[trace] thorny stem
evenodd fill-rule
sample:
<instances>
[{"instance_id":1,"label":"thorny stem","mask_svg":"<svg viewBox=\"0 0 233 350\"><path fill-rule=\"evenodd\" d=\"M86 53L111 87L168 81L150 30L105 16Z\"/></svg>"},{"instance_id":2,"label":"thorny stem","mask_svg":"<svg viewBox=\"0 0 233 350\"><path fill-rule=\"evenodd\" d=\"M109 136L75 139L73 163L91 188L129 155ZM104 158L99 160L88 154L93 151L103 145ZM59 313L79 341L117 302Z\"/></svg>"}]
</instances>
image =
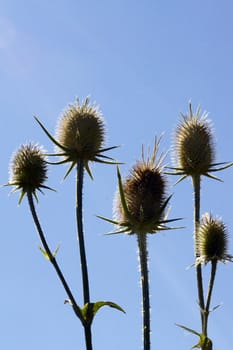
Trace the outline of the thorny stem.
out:
<instances>
[{"instance_id":1,"label":"thorny stem","mask_svg":"<svg viewBox=\"0 0 233 350\"><path fill-rule=\"evenodd\" d=\"M149 280L148 263L147 240L146 234L137 234L138 245L139 253L139 258L141 278L142 297L143 311L143 349L146 350L150 350L150 307L149 284Z\"/></svg>"},{"instance_id":2,"label":"thorny stem","mask_svg":"<svg viewBox=\"0 0 233 350\"><path fill-rule=\"evenodd\" d=\"M82 321L82 315L80 309L77 304L69 287L62 273L54 255L52 253L48 245L44 234L39 221L35 208L32 193L31 191L28 191L27 194L28 201L31 213L37 230L43 246L47 255L49 259L49 260L55 269L58 276L69 298L69 300L77 317Z\"/></svg>"},{"instance_id":3,"label":"thorny stem","mask_svg":"<svg viewBox=\"0 0 233 350\"><path fill-rule=\"evenodd\" d=\"M195 254L195 258L199 257L198 256L197 247L197 238L200 221L200 185L201 179L199 175L192 177L194 192L194 236ZM198 287L198 299L200 310L202 326L202 331L204 331L204 317L203 313L205 308L204 295L203 289L202 268L201 264L198 264L196 267L197 289Z\"/></svg>"},{"instance_id":4,"label":"thorny stem","mask_svg":"<svg viewBox=\"0 0 233 350\"><path fill-rule=\"evenodd\" d=\"M77 237L79 245L79 249L81 266L82 275L83 289L83 293L84 305L91 302L90 301L89 283L88 272L86 254L85 249L85 245L83 229L83 201L82 203L83 195L83 187L84 169L84 165L82 160L77 161L77 169L76 192L76 208L77 230ZM85 335L86 347L87 350L92 350L92 341L91 324L84 324Z\"/></svg>"},{"instance_id":5,"label":"thorny stem","mask_svg":"<svg viewBox=\"0 0 233 350\"><path fill-rule=\"evenodd\" d=\"M208 290L206 302L206 305L204 315L204 322L203 329L203 333L207 338L208 326L208 321L209 311L211 299L214 283L215 278L216 274L217 264L217 260L213 260L211 263L211 273Z\"/></svg>"}]
</instances>

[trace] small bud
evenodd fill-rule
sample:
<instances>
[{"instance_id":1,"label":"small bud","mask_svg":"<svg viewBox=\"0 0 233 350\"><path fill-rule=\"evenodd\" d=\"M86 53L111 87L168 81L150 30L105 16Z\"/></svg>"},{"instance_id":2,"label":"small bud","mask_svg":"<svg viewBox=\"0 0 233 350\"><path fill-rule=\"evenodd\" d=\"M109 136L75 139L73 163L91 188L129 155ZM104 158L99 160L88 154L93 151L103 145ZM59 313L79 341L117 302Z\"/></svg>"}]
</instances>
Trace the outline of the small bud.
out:
<instances>
[{"instance_id":1,"label":"small bud","mask_svg":"<svg viewBox=\"0 0 233 350\"><path fill-rule=\"evenodd\" d=\"M196 245L197 263L202 263L206 264L210 261L220 261L224 262L233 260L231 255L227 254L228 246L228 236L226 227L224 223L219 219L214 218L208 213L203 215L201 220L198 232Z\"/></svg>"},{"instance_id":2,"label":"small bud","mask_svg":"<svg viewBox=\"0 0 233 350\"><path fill-rule=\"evenodd\" d=\"M64 154L68 161L75 162L79 159L83 160L84 162L95 161L98 153L101 149L104 141L104 123L101 114L96 106L90 106L88 97L82 105L81 105L78 99L76 105L70 105L69 107L60 118L57 129L57 139L59 144L64 147L63 150L65 149Z\"/></svg>"},{"instance_id":3,"label":"small bud","mask_svg":"<svg viewBox=\"0 0 233 350\"><path fill-rule=\"evenodd\" d=\"M36 196L36 190L41 190L41 188L49 188L43 184L47 179L47 164L45 158L43 149L39 146L35 144L27 144L21 146L13 156L11 161L10 172L10 179L8 185L15 186L15 190L22 190L20 201L21 201L25 193L29 191Z\"/></svg>"},{"instance_id":4,"label":"small bud","mask_svg":"<svg viewBox=\"0 0 233 350\"><path fill-rule=\"evenodd\" d=\"M199 107L194 115L193 114L191 104L190 105L190 111L189 115L184 115L180 125L178 125L175 136L175 147L174 147L176 162L176 168L184 174L188 176L194 176L207 175L211 168L215 157L215 153L213 139L213 134L209 123L206 118L207 114L205 113L200 116L200 111Z\"/></svg>"}]
</instances>

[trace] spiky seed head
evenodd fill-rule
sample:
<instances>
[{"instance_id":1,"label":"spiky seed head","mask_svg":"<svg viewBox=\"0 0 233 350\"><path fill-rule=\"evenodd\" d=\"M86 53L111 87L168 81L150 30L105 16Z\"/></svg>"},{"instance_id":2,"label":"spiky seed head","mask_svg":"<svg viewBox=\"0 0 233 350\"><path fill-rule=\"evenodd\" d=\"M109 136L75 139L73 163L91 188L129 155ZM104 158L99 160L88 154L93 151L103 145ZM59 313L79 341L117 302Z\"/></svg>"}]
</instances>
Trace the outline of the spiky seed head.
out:
<instances>
[{"instance_id":1,"label":"spiky seed head","mask_svg":"<svg viewBox=\"0 0 233 350\"><path fill-rule=\"evenodd\" d=\"M77 104L69 106L60 119L57 128L57 141L66 149L65 156L70 161L76 161L80 159L86 162L95 160L97 154L101 149L104 142L105 128L102 116L97 107L89 104L89 98L87 98L82 105L77 99Z\"/></svg>"},{"instance_id":2,"label":"spiky seed head","mask_svg":"<svg viewBox=\"0 0 233 350\"><path fill-rule=\"evenodd\" d=\"M27 191L31 191L35 195L36 190L40 190L45 187L44 184L47 179L47 165L45 157L43 148L36 144L29 143L21 146L17 151L13 154L10 167L10 177L8 185L12 185L15 186L15 190L22 190L23 196Z\"/></svg>"},{"instance_id":3,"label":"spiky seed head","mask_svg":"<svg viewBox=\"0 0 233 350\"><path fill-rule=\"evenodd\" d=\"M130 176L126 180L124 184L124 191L128 206L129 211L134 219L142 221L152 219L159 212L164 196L165 183L161 173L156 169L152 169L139 161L133 168Z\"/></svg>"},{"instance_id":4,"label":"spiky seed head","mask_svg":"<svg viewBox=\"0 0 233 350\"><path fill-rule=\"evenodd\" d=\"M118 220L123 226L128 224L130 228L128 233L153 233L157 231L161 220L165 217L164 211L162 209L165 199L167 184L159 162L155 165L154 160L146 161L144 159L135 164L132 169L129 176L125 180L123 183L123 190L128 210L128 213L124 207L119 193L117 192L115 203L115 215Z\"/></svg>"},{"instance_id":5,"label":"spiky seed head","mask_svg":"<svg viewBox=\"0 0 233 350\"><path fill-rule=\"evenodd\" d=\"M210 261L220 261L224 262L233 258L227 253L228 247L228 236L226 227L224 223L220 219L214 218L208 213L203 215L201 220L198 232L196 246L196 253L198 257L197 259L199 263L207 263Z\"/></svg>"},{"instance_id":6,"label":"spiky seed head","mask_svg":"<svg viewBox=\"0 0 233 350\"><path fill-rule=\"evenodd\" d=\"M194 115L190 103L190 111L189 115L183 115L183 119L178 126L176 130L175 137L175 143L174 150L176 162L176 167L180 170L185 174L189 176L206 175L210 169L215 157L215 154L213 138L213 133L209 122L206 118L207 114L205 113L200 116L200 109L198 108Z\"/></svg>"}]
</instances>

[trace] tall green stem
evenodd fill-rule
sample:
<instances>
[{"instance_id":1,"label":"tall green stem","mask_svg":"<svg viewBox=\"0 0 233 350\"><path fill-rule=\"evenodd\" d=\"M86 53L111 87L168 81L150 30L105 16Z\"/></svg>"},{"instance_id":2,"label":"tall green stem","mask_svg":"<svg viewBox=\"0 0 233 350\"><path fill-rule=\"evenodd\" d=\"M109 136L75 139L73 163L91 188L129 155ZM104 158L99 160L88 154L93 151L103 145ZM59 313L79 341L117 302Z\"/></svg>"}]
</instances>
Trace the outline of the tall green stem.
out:
<instances>
[{"instance_id":1,"label":"tall green stem","mask_svg":"<svg viewBox=\"0 0 233 350\"><path fill-rule=\"evenodd\" d=\"M211 273L208 290L206 301L206 305L204 315L204 320L203 333L206 337L208 336L207 331L208 333L208 323L209 311L211 299L214 283L215 278L216 274L217 266L217 260L213 260L211 263Z\"/></svg>"},{"instance_id":2,"label":"tall green stem","mask_svg":"<svg viewBox=\"0 0 233 350\"><path fill-rule=\"evenodd\" d=\"M33 198L31 191L28 191L27 194L28 201L31 213L36 227L43 246L46 253L49 259L49 260L55 269L58 276L66 292L73 307L73 309L77 317L82 321L82 317L81 312L77 304L69 287L62 273L54 255L52 253L48 245L44 234L39 221L35 208Z\"/></svg>"},{"instance_id":3,"label":"tall green stem","mask_svg":"<svg viewBox=\"0 0 233 350\"><path fill-rule=\"evenodd\" d=\"M149 280L148 263L147 240L146 234L137 234L138 245L139 253L140 271L141 275L142 299L143 309L143 349L146 350L150 350L150 307L149 284Z\"/></svg>"},{"instance_id":4,"label":"tall green stem","mask_svg":"<svg viewBox=\"0 0 233 350\"><path fill-rule=\"evenodd\" d=\"M197 238L200 221L200 187L201 179L199 175L192 177L194 192L194 236L195 254L195 258L199 257L198 256L197 245ZM203 289L202 268L200 263L196 267L197 289L198 287L198 299L200 310L201 319L202 325L202 330L203 332L204 324L204 318L203 313L205 308L204 295Z\"/></svg>"},{"instance_id":5,"label":"tall green stem","mask_svg":"<svg viewBox=\"0 0 233 350\"><path fill-rule=\"evenodd\" d=\"M83 287L83 295L84 305L91 302L90 301L89 281L88 274L87 261L86 256L84 236L83 229L83 189L84 167L83 160L79 160L77 164L77 170L76 193L76 208L77 230L77 237L79 245L79 249L81 266L82 277ZM85 324L84 327L85 332L86 350L92 350L92 341L91 324Z\"/></svg>"}]
</instances>

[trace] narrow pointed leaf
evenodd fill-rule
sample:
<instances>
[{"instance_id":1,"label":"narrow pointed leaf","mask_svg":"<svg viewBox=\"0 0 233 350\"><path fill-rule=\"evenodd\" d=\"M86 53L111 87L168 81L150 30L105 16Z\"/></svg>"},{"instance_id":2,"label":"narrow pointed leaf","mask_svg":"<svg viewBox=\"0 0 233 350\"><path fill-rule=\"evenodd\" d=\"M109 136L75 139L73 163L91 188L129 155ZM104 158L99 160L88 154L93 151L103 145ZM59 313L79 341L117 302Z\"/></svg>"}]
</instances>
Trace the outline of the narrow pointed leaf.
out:
<instances>
[{"instance_id":1,"label":"narrow pointed leaf","mask_svg":"<svg viewBox=\"0 0 233 350\"><path fill-rule=\"evenodd\" d=\"M216 305L216 306L212 308L211 312L216 310L217 309L223 305L221 304L220 304Z\"/></svg>"},{"instance_id":2,"label":"narrow pointed leaf","mask_svg":"<svg viewBox=\"0 0 233 350\"><path fill-rule=\"evenodd\" d=\"M188 177L187 175L184 175L176 181L174 185L175 186L176 185Z\"/></svg>"},{"instance_id":3,"label":"narrow pointed leaf","mask_svg":"<svg viewBox=\"0 0 233 350\"><path fill-rule=\"evenodd\" d=\"M32 193L37 203L39 202L38 197L36 191L32 191L34 192ZM44 193L40 190L39 188L40 192Z\"/></svg>"},{"instance_id":4,"label":"narrow pointed leaf","mask_svg":"<svg viewBox=\"0 0 233 350\"><path fill-rule=\"evenodd\" d=\"M97 154L108 151L114 149L121 147L118 145L119 146L114 146L106 148L100 149L97 153Z\"/></svg>"},{"instance_id":5,"label":"narrow pointed leaf","mask_svg":"<svg viewBox=\"0 0 233 350\"><path fill-rule=\"evenodd\" d=\"M65 156L68 154L64 152L65 153L46 153L45 156L49 156L54 157L55 156L56 157L60 157Z\"/></svg>"},{"instance_id":6,"label":"narrow pointed leaf","mask_svg":"<svg viewBox=\"0 0 233 350\"><path fill-rule=\"evenodd\" d=\"M73 161L70 166L63 179L64 181L73 169L76 164L77 163Z\"/></svg>"},{"instance_id":7,"label":"narrow pointed leaf","mask_svg":"<svg viewBox=\"0 0 233 350\"><path fill-rule=\"evenodd\" d=\"M55 258L60 248L60 244L59 244L56 249L55 249L53 253L53 257Z\"/></svg>"},{"instance_id":8,"label":"narrow pointed leaf","mask_svg":"<svg viewBox=\"0 0 233 350\"><path fill-rule=\"evenodd\" d=\"M206 173L205 176L209 178L213 179L220 182L222 182L224 181L219 178L209 173Z\"/></svg>"},{"instance_id":9,"label":"narrow pointed leaf","mask_svg":"<svg viewBox=\"0 0 233 350\"><path fill-rule=\"evenodd\" d=\"M39 249L42 253L46 259L46 260L50 261L51 259L51 258L47 252L41 247L40 246L38 247Z\"/></svg>"},{"instance_id":10,"label":"narrow pointed leaf","mask_svg":"<svg viewBox=\"0 0 233 350\"><path fill-rule=\"evenodd\" d=\"M98 215L96 215L96 217L108 222L114 224L114 225L118 225L119 223L118 222L111 219L109 219L105 217Z\"/></svg>"},{"instance_id":11,"label":"narrow pointed leaf","mask_svg":"<svg viewBox=\"0 0 233 350\"><path fill-rule=\"evenodd\" d=\"M161 207L160 211L160 215L163 213L167 206L172 196L171 194L165 201Z\"/></svg>"},{"instance_id":12,"label":"narrow pointed leaf","mask_svg":"<svg viewBox=\"0 0 233 350\"><path fill-rule=\"evenodd\" d=\"M124 192L121 176L119 167L117 167L118 184L120 195L122 206L125 212L127 217L130 219L131 217L130 212L129 212L126 200L124 193Z\"/></svg>"},{"instance_id":13,"label":"narrow pointed leaf","mask_svg":"<svg viewBox=\"0 0 233 350\"><path fill-rule=\"evenodd\" d=\"M41 188L47 189L53 191L54 192L58 192L56 190L50 187L45 185L41 185ZM39 188L39 190L40 190L40 189Z\"/></svg>"},{"instance_id":14,"label":"narrow pointed leaf","mask_svg":"<svg viewBox=\"0 0 233 350\"><path fill-rule=\"evenodd\" d=\"M103 164L118 165L122 164L124 163L120 163L116 161L107 161L96 158L95 157L95 162L102 163Z\"/></svg>"},{"instance_id":15,"label":"narrow pointed leaf","mask_svg":"<svg viewBox=\"0 0 233 350\"><path fill-rule=\"evenodd\" d=\"M162 221L159 222L162 224L164 224L177 221L182 220L184 219L182 218L176 218L174 219L170 219Z\"/></svg>"},{"instance_id":16,"label":"narrow pointed leaf","mask_svg":"<svg viewBox=\"0 0 233 350\"><path fill-rule=\"evenodd\" d=\"M85 165L85 168L88 174L92 181L93 180L94 180L91 170L89 166L88 161Z\"/></svg>"},{"instance_id":17,"label":"narrow pointed leaf","mask_svg":"<svg viewBox=\"0 0 233 350\"><path fill-rule=\"evenodd\" d=\"M179 171L175 172L164 171L164 174L167 175L173 175L177 176L180 175L184 175L184 172L183 171Z\"/></svg>"},{"instance_id":18,"label":"narrow pointed leaf","mask_svg":"<svg viewBox=\"0 0 233 350\"><path fill-rule=\"evenodd\" d=\"M70 161L71 160L65 159L63 159L63 160L55 162L46 161L47 164L54 165L59 165L64 164Z\"/></svg>"},{"instance_id":19,"label":"narrow pointed leaf","mask_svg":"<svg viewBox=\"0 0 233 350\"><path fill-rule=\"evenodd\" d=\"M103 235L114 235L119 234L126 233L130 231L129 228L124 228L126 229L121 229L123 230L109 232Z\"/></svg>"},{"instance_id":20,"label":"narrow pointed leaf","mask_svg":"<svg viewBox=\"0 0 233 350\"><path fill-rule=\"evenodd\" d=\"M26 193L24 190L22 190L20 196L18 203L18 205L20 205Z\"/></svg>"},{"instance_id":21,"label":"narrow pointed leaf","mask_svg":"<svg viewBox=\"0 0 233 350\"><path fill-rule=\"evenodd\" d=\"M183 169L178 167L173 167L165 166L165 169L176 170L177 171L181 171L179 172L183 171Z\"/></svg>"},{"instance_id":22,"label":"narrow pointed leaf","mask_svg":"<svg viewBox=\"0 0 233 350\"><path fill-rule=\"evenodd\" d=\"M188 332L189 332L196 335L200 337L202 335L196 331L192 329L187 327L180 324L177 324L175 325L187 331Z\"/></svg>"},{"instance_id":23,"label":"narrow pointed leaf","mask_svg":"<svg viewBox=\"0 0 233 350\"><path fill-rule=\"evenodd\" d=\"M221 165L228 165L226 164L230 165L228 164L233 164L232 162L219 162L217 163L213 163L209 166L211 167L209 168L214 167Z\"/></svg>"},{"instance_id":24,"label":"narrow pointed leaf","mask_svg":"<svg viewBox=\"0 0 233 350\"><path fill-rule=\"evenodd\" d=\"M66 148L59 143L48 131L44 126L35 115L34 117L35 119L38 123L49 138L52 142L60 148L64 150L66 150Z\"/></svg>"},{"instance_id":25,"label":"narrow pointed leaf","mask_svg":"<svg viewBox=\"0 0 233 350\"><path fill-rule=\"evenodd\" d=\"M211 169L211 172L214 172L224 170L232 166L233 166L233 162L229 163L226 165L222 167L214 169ZM223 162L222 164L224 164Z\"/></svg>"},{"instance_id":26,"label":"narrow pointed leaf","mask_svg":"<svg viewBox=\"0 0 233 350\"><path fill-rule=\"evenodd\" d=\"M97 152L97 157L98 157L111 160L114 161L114 158L101 154L98 154Z\"/></svg>"}]
</instances>

